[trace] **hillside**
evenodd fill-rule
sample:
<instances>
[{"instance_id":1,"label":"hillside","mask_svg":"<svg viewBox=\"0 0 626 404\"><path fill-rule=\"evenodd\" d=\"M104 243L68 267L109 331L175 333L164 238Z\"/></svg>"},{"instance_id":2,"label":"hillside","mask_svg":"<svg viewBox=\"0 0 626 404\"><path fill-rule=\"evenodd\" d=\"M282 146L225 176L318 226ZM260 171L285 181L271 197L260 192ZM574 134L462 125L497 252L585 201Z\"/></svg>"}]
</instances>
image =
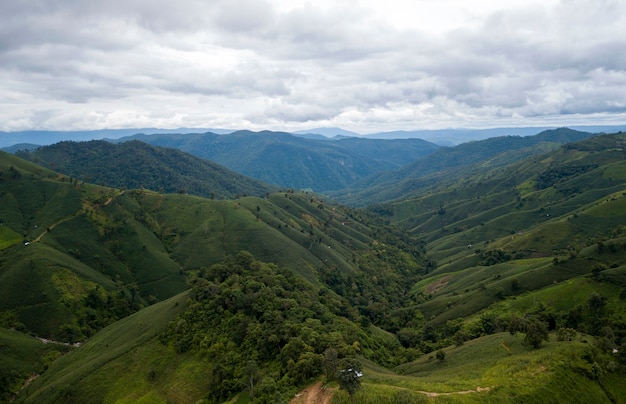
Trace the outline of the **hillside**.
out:
<instances>
[{"instance_id":1,"label":"hillside","mask_svg":"<svg viewBox=\"0 0 626 404\"><path fill-rule=\"evenodd\" d=\"M177 150L151 146L142 142L127 142L117 145L104 141L88 141L86 142L62 142L49 146L44 146L31 151L23 151L16 153L21 157L32 161L78 180L117 188L132 189L144 188L165 193L187 193L201 196L221 199L244 195L262 195L277 190L276 188L236 173L219 165Z\"/></svg>"},{"instance_id":2,"label":"hillside","mask_svg":"<svg viewBox=\"0 0 626 404\"><path fill-rule=\"evenodd\" d=\"M18 396L18 402L62 402L84 396L91 401L178 402L250 402L287 402L301 389L322 381L337 403L351 402L341 379L348 369L363 369L354 398L359 402L574 402L621 403L626 395L626 185L625 134L596 136L498 166L478 161L470 174L400 202L377 205L367 210L346 208L309 193L292 191L226 201L134 190L108 192L85 219L97 217L104 229L111 228L109 243L122 258L131 253L120 246L147 246L133 249L140 261L160 250L176 264L189 289L169 300L151 305L93 335L87 343L50 364L49 368ZM12 168L3 168L2 186L25 187L24 179L47 189L44 198L24 198L22 214L56 210L25 202L52 200L54 186L65 183L62 178L10 155ZM27 247L19 239L36 240L14 221L6 232L1 271L13 263L13 254L31 247L74 248L70 236L58 241L60 224ZM62 224L74 225L75 216L59 212ZM142 235L138 241L128 227ZM79 262L93 262L83 254ZM91 195L85 183L83 196ZM129 262L128 268L143 267Z\"/></svg>"},{"instance_id":3,"label":"hillside","mask_svg":"<svg viewBox=\"0 0 626 404\"><path fill-rule=\"evenodd\" d=\"M433 187L439 187L443 184L450 184L485 169L502 167L533 155L541 154L558 147L562 144L578 141L590 137L591 133L575 131L567 128L543 131L535 136L505 136L464 143L454 147L444 147L432 154L417 160L396 170L376 174L356 182L347 188L330 194L337 200L350 205L361 206L415 196Z\"/></svg>"},{"instance_id":4,"label":"hillside","mask_svg":"<svg viewBox=\"0 0 626 404\"><path fill-rule=\"evenodd\" d=\"M387 140L358 138L312 139L279 132L260 132L239 131L226 135L217 135L213 133L195 134L171 134L139 135L118 139L122 142L131 139L139 140L158 146L175 148L221 164L239 173L270 183L285 187L297 189L311 189L318 192L343 188L361 178L387 170L395 169L434 152L439 146L419 139L405 139Z\"/></svg>"},{"instance_id":5,"label":"hillside","mask_svg":"<svg viewBox=\"0 0 626 404\"><path fill-rule=\"evenodd\" d=\"M123 285L151 300L168 297L184 288L181 270L197 268L215 263L244 249L248 250L261 260L275 263L293 270L313 284L320 284L319 276L327 273L329 268L335 268L337 272L331 274L339 283L348 282L347 275L354 273L357 265L366 268L381 260L369 253L357 259L355 251L375 251L374 240L388 240L407 250L403 258L409 267L396 270L419 271L422 261L419 242L412 246L373 216L359 211L334 206L311 194L287 192L270 194L263 198L243 197L236 200L215 200L178 194L164 194L146 190L122 190L93 185L52 172L14 156L3 153L0 216L2 220L3 272L3 303L42 309L43 302L58 296L61 287L76 273L86 276L89 282L78 282L76 291L66 290L71 301L98 285L101 293ZM26 281L21 275L26 269L38 283L38 275L53 276L47 268L54 268L62 272L56 281L41 282L41 289L32 288L32 301L16 299ZM59 338L58 325L43 326L56 317L51 316L46 322L29 321L27 327L41 327L35 331ZM402 281L410 286L410 278Z\"/></svg>"},{"instance_id":6,"label":"hillside","mask_svg":"<svg viewBox=\"0 0 626 404\"><path fill-rule=\"evenodd\" d=\"M367 296L394 308L402 303L399 297L406 293L424 267L420 245L384 226L382 222L366 213L331 205L310 194L292 192L269 194L266 198L246 197L235 200L214 200L179 194L165 194L144 190L119 190L85 183L53 172L12 155L3 154L0 163L0 238L0 326L43 337L68 342L83 341L105 326L155 302L168 298L186 289L186 283L199 270L221 262L245 249L302 280L317 294L320 290L336 299L334 307L355 321L359 319L369 302L362 297ZM360 283L359 290L345 291L355 279ZM385 275L377 282L370 280L373 273ZM371 318L385 327L390 320ZM19 373L10 377L25 380L27 375ZM344 291L341 298L332 288Z\"/></svg>"},{"instance_id":7,"label":"hillside","mask_svg":"<svg viewBox=\"0 0 626 404\"><path fill-rule=\"evenodd\" d=\"M625 337L623 310L619 309L618 296L626 296L624 273L624 235L626 219L626 164L623 146L626 134L596 136L584 141L564 145L556 151L529 158L504 168L487 170L416 198L372 208L427 242L429 258L438 263L437 268L415 285L413 292L429 297L419 308L433 327L440 327L450 321L465 319L504 301L512 305L491 313L496 316L506 315L515 307L518 313L532 307L530 297L525 298L526 304L519 306L522 294L547 288L555 292L531 293L532 298L544 302L555 317L567 320L575 307L588 307L586 300L595 292L612 298L614 319L604 324L615 330L615 344ZM568 294L575 287L580 287L580 294L568 301ZM601 328L596 324L582 329L599 333ZM564 299L559 305L555 299Z\"/></svg>"}]
</instances>

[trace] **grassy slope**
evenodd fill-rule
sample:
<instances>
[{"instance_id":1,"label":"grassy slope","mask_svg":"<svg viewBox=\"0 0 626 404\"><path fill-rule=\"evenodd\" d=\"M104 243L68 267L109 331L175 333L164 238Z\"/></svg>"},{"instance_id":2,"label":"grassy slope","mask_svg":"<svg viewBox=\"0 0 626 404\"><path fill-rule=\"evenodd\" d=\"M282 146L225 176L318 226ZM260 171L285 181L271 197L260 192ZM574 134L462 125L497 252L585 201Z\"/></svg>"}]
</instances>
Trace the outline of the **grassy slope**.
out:
<instances>
[{"instance_id":1,"label":"grassy slope","mask_svg":"<svg viewBox=\"0 0 626 404\"><path fill-rule=\"evenodd\" d=\"M416 361L400 366L393 372L370 363L365 364L362 387L354 397L358 403L491 403L511 402L516 403L559 403L566 402L623 403L626 392L626 386L623 382L623 375L610 375L602 378L602 383L598 383L593 374L593 353L586 339L582 338L569 342L556 342L553 337L540 350L534 350L524 345L522 335L513 336L508 333L498 333L470 341L461 346L454 346L443 349L446 358L442 360L435 359L435 354L425 355ZM340 390L335 395L333 403L350 403L349 396Z\"/></svg>"},{"instance_id":2,"label":"grassy slope","mask_svg":"<svg viewBox=\"0 0 626 404\"><path fill-rule=\"evenodd\" d=\"M7 383L3 387L3 391L17 391L23 384L26 381L27 375L37 374L45 370L51 362L63 353L71 349L67 346L53 343L45 344L41 341L31 336L21 333L17 331L0 328L0 357L3 359L0 362L0 374L3 383ZM0 396L0 401L8 401L9 395L4 396Z\"/></svg>"},{"instance_id":3,"label":"grassy slope","mask_svg":"<svg viewBox=\"0 0 626 404\"><path fill-rule=\"evenodd\" d=\"M122 191L77 182L7 154L0 167L3 172L0 198L1 242L4 248L0 250L0 310L38 335L62 339L59 328L65 324L75 323L76 308L80 306L90 290L100 287L112 293L119 291L128 296L136 290L143 299L151 301L167 298L186 288L183 271L206 267L246 248L260 259L295 271L313 284L319 284L316 273L319 268L333 266L346 273L353 271L352 253L356 249L368 249L373 240L370 229L347 217L345 212L325 205L313 195L282 193L263 198L248 197L233 201L221 201L176 194L166 195L148 191ZM22 240L30 240L29 247L18 243ZM19 295L25 290L29 290L25 298Z\"/></svg>"},{"instance_id":4,"label":"grassy slope","mask_svg":"<svg viewBox=\"0 0 626 404\"><path fill-rule=\"evenodd\" d=\"M176 397L188 396L199 398L197 391L201 374L188 368L197 363L193 358L189 364L185 358L178 358L164 346L154 340L158 333L185 308L188 297L186 292L151 306L104 329L79 348L53 363L49 370L39 378L20 395L18 402L66 402L70 400L80 399L86 402L115 401L137 402L143 399L147 402L153 402L149 394L145 396L142 392L142 383L154 382L159 385L159 389L170 391L172 395L171 400L177 402ZM157 382L171 371L184 380L192 375L196 375L196 379L188 380L187 386L177 379L176 384L166 385ZM171 367L176 363L180 363L181 368ZM196 366L206 366L198 361ZM185 402L194 402L188 398Z\"/></svg>"},{"instance_id":5,"label":"grassy slope","mask_svg":"<svg viewBox=\"0 0 626 404\"><path fill-rule=\"evenodd\" d=\"M302 193L282 193L263 198L248 197L233 201L219 201L184 195L165 195L148 191L122 191L73 181L7 154L5 173L13 166L17 171L15 177L3 178L1 210L7 243L0 253L0 308L4 326L20 328L37 335L57 339L83 339L79 336L69 336L65 328L69 325L75 330L97 313L85 306L87 297L95 290L105 299L105 294L130 297L134 290L144 297L166 298L185 289L183 272L208 266L246 248L262 259L293 270L314 285L319 286L317 269L330 266L348 274L354 271L353 255L356 250L369 249L373 241L372 231L341 208L327 205L316 197ZM18 239L31 241L29 246L17 243Z\"/></svg>"},{"instance_id":6,"label":"grassy slope","mask_svg":"<svg viewBox=\"0 0 626 404\"><path fill-rule=\"evenodd\" d=\"M441 328L448 320L461 319L466 325L479 320L481 314L527 313L541 303L561 317L577 306L584 306L593 293L604 296L617 324L624 323L625 303L619 296L626 286L623 264L625 258L621 228L626 224L626 187L623 174L626 170L622 152L599 144L612 142L610 136L579 147L564 148L552 154L523 161L510 169L469 177L445 189L392 205L392 219L416 232L429 241L429 255L439 263L438 268L415 285L411 293L427 296L420 309L430 325ZM534 351L521 345L522 337L498 334L466 342L464 346L445 348L446 358L442 363L429 354L399 369L405 374L419 377L416 379L374 372L375 377L366 378L364 387L357 399L361 402L573 402L623 402L624 392L623 374L617 373L606 376L599 384L590 373L588 344L577 342L556 342L554 338L540 350ZM559 179L554 186L537 189L535 177L540 173L572 166L590 166L586 173ZM479 266L483 251L501 249L518 259L490 266ZM417 394L415 390L439 392L467 390L475 390L477 386L496 386L489 392L433 397ZM607 267L596 281L590 277L591 269L601 263ZM501 340L512 349L510 356L500 344ZM348 402L346 394L336 402Z\"/></svg>"}]
</instances>

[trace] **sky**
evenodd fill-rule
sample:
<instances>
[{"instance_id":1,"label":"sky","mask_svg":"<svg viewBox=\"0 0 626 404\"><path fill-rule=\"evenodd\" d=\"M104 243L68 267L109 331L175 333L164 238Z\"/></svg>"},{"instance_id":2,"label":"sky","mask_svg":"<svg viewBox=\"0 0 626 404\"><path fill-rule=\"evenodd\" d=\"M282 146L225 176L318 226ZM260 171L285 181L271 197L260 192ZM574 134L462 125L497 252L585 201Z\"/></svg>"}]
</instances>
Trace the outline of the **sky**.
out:
<instances>
[{"instance_id":1,"label":"sky","mask_svg":"<svg viewBox=\"0 0 626 404\"><path fill-rule=\"evenodd\" d=\"M626 0L314 0L4 0L0 2L0 130L77 130L130 128L217 128L294 131L319 127L339 127L361 133L421 129L626 124Z\"/></svg>"}]
</instances>

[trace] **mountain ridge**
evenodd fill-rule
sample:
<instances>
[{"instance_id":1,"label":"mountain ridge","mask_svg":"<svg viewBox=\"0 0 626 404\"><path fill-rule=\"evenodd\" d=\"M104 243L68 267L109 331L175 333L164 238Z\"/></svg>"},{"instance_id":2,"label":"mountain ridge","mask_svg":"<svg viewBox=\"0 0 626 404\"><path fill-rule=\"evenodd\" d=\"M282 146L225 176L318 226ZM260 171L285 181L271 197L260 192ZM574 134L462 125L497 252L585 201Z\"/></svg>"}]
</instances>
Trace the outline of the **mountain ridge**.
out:
<instances>
[{"instance_id":1,"label":"mountain ridge","mask_svg":"<svg viewBox=\"0 0 626 404\"><path fill-rule=\"evenodd\" d=\"M44 146L31 151L19 151L16 155L23 157L59 171L69 176L85 181L118 188L145 188L168 193L189 193L200 196L216 198L232 198L238 195L262 195L266 193L276 191L276 187L251 179L212 162L198 158L175 149L165 149L137 141L115 144L100 140L93 140L84 142L62 142L49 146Z\"/></svg>"},{"instance_id":2,"label":"mountain ridge","mask_svg":"<svg viewBox=\"0 0 626 404\"><path fill-rule=\"evenodd\" d=\"M129 140L140 140L154 145L177 148L205 159L214 161L242 174L270 183L285 187L297 189L310 189L320 192L341 188L356 180L372 173L398 167L417 158L434 152L438 146L420 139L390 140L382 140L355 138L341 138L329 140L308 139L283 132L262 132L239 131L226 135L217 135L212 133L179 135L175 134L141 135L118 139L117 143Z\"/></svg>"},{"instance_id":3,"label":"mountain ridge","mask_svg":"<svg viewBox=\"0 0 626 404\"><path fill-rule=\"evenodd\" d=\"M484 165L487 160L491 160L491 164L504 165L546 150L545 147L556 147L560 144L578 141L594 135L590 133L577 131L567 128L561 128L542 132L533 136L504 136L469 142L453 147L444 147L429 156L424 157L393 171L379 173L355 182L349 187L330 194L342 203L354 204L357 200L359 206L387 201L400 198L406 198L412 192L420 192L421 188L431 186L439 181L455 180L466 174L466 170L475 165Z\"/></svg>"},{"instance_id":4,"label":"mountain ridge","mask_svg":"<svg viewBox=\"0 0 626 404\"><path fill-rule=\"evenodd\" d=\"M459 128L402 130L360 133L339 128L317 128L305 130L298 130L290 133L301 136L313 135L322 136L326 138L337 135L384 139L393 138L420 138L441 145L454 145L473 140L479 140L495 136L518 135L533 135L545 130L554 129L564 126L577 130L598 133L611 133L626 129L626 125L560 125L556 126L543 126L473 129ZM180 133L203 133L210 132L218 134L227 134L235 132L241 129L205 128L181 128L175 129L153 128L130 128L126 129L74 130L67 131L59 130L44 130L0 131L0 147L5 148L21 143L28 143L40 146L71 140L76 141L116 139L121 137L144 133L145 134Z\"/></svg>"}]
</instances>

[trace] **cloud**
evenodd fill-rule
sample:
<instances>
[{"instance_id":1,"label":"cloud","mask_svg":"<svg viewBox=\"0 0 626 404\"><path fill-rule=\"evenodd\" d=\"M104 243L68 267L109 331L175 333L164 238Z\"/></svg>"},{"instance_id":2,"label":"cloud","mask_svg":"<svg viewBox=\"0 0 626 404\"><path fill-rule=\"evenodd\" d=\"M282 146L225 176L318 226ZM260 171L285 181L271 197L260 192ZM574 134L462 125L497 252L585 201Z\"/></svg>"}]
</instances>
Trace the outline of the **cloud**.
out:
<instances>
[{"instance_id":1,"label":"cloud","mask_svg":"<svg viewBox=\"0 0 626 404\"><path fill-rule=\"evenodd\" d=\"M562 121L558 123L622 119L626 111L626 3L616 0L483 1L471 4L460 0L389 0L382 5L377 1L234 0L124 1L35 0L27 2L0 2L0 129L77 129L150 126L247 127L253 129L300 129L306 126L338 125L361 131L473 126L494 126Z\"/></svg>"}]
</instances>

